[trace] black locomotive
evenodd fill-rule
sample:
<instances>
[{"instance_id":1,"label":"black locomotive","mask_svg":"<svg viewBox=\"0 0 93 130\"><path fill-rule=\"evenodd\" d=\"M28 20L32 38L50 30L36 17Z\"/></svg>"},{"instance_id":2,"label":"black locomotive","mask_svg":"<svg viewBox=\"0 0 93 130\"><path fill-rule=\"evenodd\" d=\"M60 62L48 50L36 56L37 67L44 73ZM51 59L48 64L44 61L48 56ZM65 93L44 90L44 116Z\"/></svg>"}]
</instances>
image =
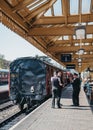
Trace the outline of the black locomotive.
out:
<instances>
[{"instance_id":1,"label":"black locomotive","mask_svg":"<svg viewBox=\"0 0 93 130\"><path fill-rule=\"evenodd\" d=\"M28 108L32 106L34 104L32 103L37 103L47 97L51 95L51 83L50 81L54 71L55 71L59 68L57 68L47 63L36 58L29 57L25 57L23 58L19 58L13 61L10 65L10 78L9 82L10 86L10 98L14 103L18 104L21 110L23 110L24 106L24 104L27 104Z\"/></svg>"}]
</instances>

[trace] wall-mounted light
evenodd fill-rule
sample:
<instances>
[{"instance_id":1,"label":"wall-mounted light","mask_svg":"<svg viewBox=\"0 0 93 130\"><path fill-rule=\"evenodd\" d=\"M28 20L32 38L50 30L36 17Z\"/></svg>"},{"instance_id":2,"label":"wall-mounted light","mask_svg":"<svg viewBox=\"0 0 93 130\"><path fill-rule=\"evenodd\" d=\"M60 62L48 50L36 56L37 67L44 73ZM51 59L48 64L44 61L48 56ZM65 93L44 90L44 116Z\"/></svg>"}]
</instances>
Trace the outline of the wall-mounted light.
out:
<instances>
[{"instance_id":1,"label":"wall-mounted light","mask_svg":"<svg viewBox=\"0 0 93 130\"><path fill-rule=\"evenodd\" d=\"M76 27L75 30L76 38L79 39L85 39L86 34L86 30L85 26L80 25Z\"/></svg>"}]
</instances>

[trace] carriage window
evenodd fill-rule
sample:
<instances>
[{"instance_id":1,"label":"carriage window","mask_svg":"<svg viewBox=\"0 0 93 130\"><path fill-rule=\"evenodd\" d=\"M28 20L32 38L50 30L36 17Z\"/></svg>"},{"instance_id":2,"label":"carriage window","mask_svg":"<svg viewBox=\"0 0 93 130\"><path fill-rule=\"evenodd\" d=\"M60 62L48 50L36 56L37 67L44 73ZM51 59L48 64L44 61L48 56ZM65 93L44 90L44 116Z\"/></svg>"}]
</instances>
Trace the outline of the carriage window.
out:
<instances>
[{"instance_id":1,"label":"carriage window","mask_svg":"<svg viewBox=\"0 0 93 130\"><path fill-rule=\"evenodd\" d=\"M7 73L5 76L6 77L8 77Z\"/></svg>"},{"instance_id":2,"label":"carriage window","mask_svg":"<svg viewBox=\"0 0 93 130\"><path fill-rule=\"evenodd\" d=\"M2 77L4 77L4 74L2 74Z\"/></svg>"}]
</instances>

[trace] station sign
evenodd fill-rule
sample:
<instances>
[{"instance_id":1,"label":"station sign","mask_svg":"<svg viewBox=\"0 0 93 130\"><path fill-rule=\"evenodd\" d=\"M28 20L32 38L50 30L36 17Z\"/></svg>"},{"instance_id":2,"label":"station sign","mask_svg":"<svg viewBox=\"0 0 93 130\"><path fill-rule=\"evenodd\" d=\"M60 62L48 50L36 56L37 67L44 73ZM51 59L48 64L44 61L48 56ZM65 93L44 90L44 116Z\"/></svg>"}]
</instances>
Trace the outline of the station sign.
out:
<instances>
[{"instance_id":1,"label":"station sign","mask_svg":"<svg viewBox=\"0 0 93 130\"><path fill-rule=\"evenodd\" d=\"M70 54L61 54L61 61L64 62L71 62L72 60L72 55Z\"/></svg>"}]
</instances>

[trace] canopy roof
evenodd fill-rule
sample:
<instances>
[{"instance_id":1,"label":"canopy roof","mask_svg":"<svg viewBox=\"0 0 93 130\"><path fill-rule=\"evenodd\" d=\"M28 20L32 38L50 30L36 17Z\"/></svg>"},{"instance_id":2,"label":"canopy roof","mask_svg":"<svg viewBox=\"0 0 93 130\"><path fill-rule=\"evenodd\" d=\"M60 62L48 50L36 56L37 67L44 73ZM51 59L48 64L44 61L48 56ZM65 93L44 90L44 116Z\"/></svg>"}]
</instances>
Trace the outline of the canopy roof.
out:
<instances>
[{"instance_id":1,"label":"canopy roof","mask_svg":"<svg viewBox=\"0 0 93 130\"><path fill-rule=\"evenodd\" d=\"M75 64L76 66L76 70L81 72L82 71L89 67L93 67L93 0L0 0L0 21L10 29L18 34L28 41L36 47L55 60L65 66L67 65L65 64ZM82 40L82 47L85 51L83 55L80 56L82 60L82 65L80 68L78 65L78 60L79 56L77 53L77 52L80 47L80 39L77 39L75 35L75 29L79 24L84 25L86 30L86 38ZM72 61L70 62L62 62L61 59L61 54L71 54L72 56Z\"/></svg>"}]
</instances>

